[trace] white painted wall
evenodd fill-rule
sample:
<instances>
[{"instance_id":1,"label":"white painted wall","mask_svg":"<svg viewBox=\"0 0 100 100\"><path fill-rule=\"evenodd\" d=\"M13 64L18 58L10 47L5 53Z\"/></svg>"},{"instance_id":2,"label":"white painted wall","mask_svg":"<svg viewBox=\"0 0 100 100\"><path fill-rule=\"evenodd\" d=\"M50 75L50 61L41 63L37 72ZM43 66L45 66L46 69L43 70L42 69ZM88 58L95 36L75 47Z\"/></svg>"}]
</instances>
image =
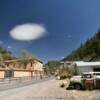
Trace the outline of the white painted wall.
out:
<instances>
[{"instance_id":1,"label":"white painted wall","mask_svg":"<svg viewBox=\"0 0 100 100\"><path fill-rule=\"evenodd\" d=\"M34 64L34 70L43 71L43 64L37 61L35 61Z\"/></svg>"},{"instance_id":2,"label":"white painted wall","mask_svg":"<svg viewBox=\"0 0 100 100\"><path fill-rule=\"evenodd\" d=\"M89 66L77 66L77 74L81 75L83 72L92 72L93 71L93 67Z\"/></svg>"}]
</instances>

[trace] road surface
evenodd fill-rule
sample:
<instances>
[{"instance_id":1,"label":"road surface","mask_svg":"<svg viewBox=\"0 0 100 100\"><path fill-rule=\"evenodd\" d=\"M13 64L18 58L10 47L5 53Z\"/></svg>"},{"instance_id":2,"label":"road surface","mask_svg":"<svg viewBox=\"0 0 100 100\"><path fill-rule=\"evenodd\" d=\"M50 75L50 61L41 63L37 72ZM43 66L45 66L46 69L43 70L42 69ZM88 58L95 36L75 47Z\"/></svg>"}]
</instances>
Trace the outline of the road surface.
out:
<instances>
[{"instance_id":1,"label":"road surface","mask_svg":"<svg viewBox=\"0 0 100 100\"><path fill-rule=\"evenodd\" d=\"M81 89L81 91L75 90L65 90L65 88L60 88L59 83L59 81L54 79L50 80L34 84L31 85L18 88L10 89L5 91L1 91L0 94L0 100L100 100L100 90L87 91L87 90L82 91Z\"/></svg>"},{"instance_id":2,"label":"road surface","mask_svg":"<svg viewBox=\"0 0 100 100\"><path fill-rule=\"evenodd\" d=\"M67 100L65 99L66 97L66 90L61 88L59 88L59 85L57 81L53 79L54 80L51 80L35 84L19 88L17 88L13 89L0 92L0 100Z\"/></svg>"}]
</instances>

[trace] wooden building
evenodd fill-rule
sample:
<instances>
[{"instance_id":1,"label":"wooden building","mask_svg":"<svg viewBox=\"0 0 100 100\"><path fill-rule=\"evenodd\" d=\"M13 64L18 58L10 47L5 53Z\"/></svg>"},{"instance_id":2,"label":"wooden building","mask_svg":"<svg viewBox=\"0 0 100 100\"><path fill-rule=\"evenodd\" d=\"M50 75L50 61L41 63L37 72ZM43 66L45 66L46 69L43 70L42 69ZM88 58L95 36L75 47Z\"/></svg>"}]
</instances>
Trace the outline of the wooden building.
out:
<instances>
[{"instance_id":1,"label":"wooden building","mask_svg":"<svg viewBox=\"0 0 100 100\"><path fill-rule=\"evenodd\" d=\"M10 74L13 76L11 77L22 77L29 76L33 77L37 75L37 76L41 76L39 75L44 76L45 75L45 71L44 68L45 70L43 62L39 61L41 60L33 59L28 59L24 60L20 59L16 59L14 60L8 60L3 63L3 69L1 66L0 73L0 78L1 78L5 77L5 73L6 74L9 76ZM13 72L13 74L11 74L12 73L9 74L6 73L6 69L7 70L12 70Z\"/></svg>"}]
</instances>

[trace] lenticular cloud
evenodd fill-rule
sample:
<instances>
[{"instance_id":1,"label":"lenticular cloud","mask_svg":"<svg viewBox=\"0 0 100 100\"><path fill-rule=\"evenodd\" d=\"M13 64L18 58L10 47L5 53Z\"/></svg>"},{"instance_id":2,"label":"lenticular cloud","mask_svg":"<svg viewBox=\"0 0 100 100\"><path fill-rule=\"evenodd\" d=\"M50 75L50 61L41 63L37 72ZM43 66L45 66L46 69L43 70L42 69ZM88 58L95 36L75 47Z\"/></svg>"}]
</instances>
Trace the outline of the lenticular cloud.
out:
<instances>
[{"instance_id":1,"label":"lenticular cloud","mask_svg":"<svg viewBox=\"0 0 100 100\"><path fill-rule=\"evenodd\" d=\"M10 29L10 36L14 39L22 41L28 41L35 40L40 38L46 34L46 30L44 26L40 24L21 24L23 25L19 25L15 26L11 31Z\"/></svg>"}]
</instances>

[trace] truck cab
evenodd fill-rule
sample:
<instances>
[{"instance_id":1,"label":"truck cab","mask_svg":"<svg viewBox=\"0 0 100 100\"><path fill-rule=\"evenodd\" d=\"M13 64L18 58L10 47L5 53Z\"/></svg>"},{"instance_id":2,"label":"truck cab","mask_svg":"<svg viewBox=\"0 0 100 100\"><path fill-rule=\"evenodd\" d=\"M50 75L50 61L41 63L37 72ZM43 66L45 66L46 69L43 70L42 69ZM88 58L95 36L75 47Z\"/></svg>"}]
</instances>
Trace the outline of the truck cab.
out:
<instances>
[{"instance_id":1,"label":"truck cab","mask_svg":"<svg viewBox=\"0 0 100 100\"><path fill-rule=\"evenodd\" d=\"M81 73L83 74L79 76L74 76L70 79L70 83L68 88L71 88L69 87L74 88L79 90L82 89L90 89L88 90L96 88L100 88L100 72L83 72L85 73Z\"/></svg>"}]
</instances>

